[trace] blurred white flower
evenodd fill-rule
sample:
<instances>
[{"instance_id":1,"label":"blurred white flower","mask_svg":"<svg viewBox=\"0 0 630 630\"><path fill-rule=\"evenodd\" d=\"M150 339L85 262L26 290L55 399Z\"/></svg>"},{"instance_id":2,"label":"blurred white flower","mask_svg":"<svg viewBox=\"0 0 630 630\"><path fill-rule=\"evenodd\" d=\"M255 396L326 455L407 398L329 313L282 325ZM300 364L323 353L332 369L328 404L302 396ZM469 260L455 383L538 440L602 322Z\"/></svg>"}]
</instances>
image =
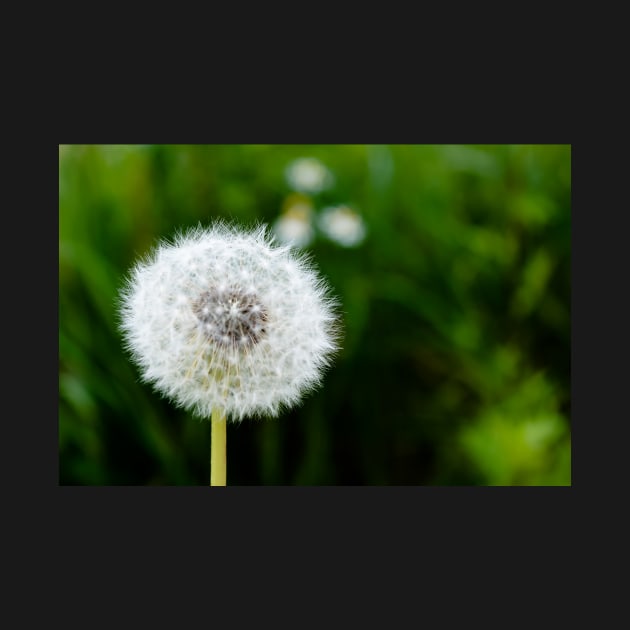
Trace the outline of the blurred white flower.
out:
<instances>
[{"instance_id":1,"label":"blurred white flower","mask_svg":"<svg viewBox=\"0 0 630 630\"><path fill-rule=\"evenodd\" d=\"M314 230L312 226L312 206L306 201L301 199L297 195L297 199L287 198L286 208L274 224L273 229L275 234L282 243L299 247L304 247L312 241L314 234Z\"/></svg>"},{"instance_id":2,"label":"blurred white flower","mask_svg":"<svg viewBox=\"0 0 630 630\"><path fill-rule=\"evenodd\" d=\"M346 247L358 246L366 236L366 228L363 220L360 215L348 206L342 205L341 206L329 207L323 209L319 218L319 225L322 231L332 240Z\"/></svg>"},{"instance_id":3,"label":"blurred white flower","mask_svg":"<svg viewBox=\"0 0 630 630\"><path fill-rule=\"evenodd\" d=\"M289 186L298 191L310 193L317 193L328 188L333 184L334 178L332 174L323 163L314 158L300 158L290 163L286 170L286 176Z\"/></svg>"},{"instance_id":4,"label":"blurred white flower","mask_svg":"<svg viewBox=\"0 0 630 630\"><path fill-rule=\"evenodd\" d=\"M338 346L336 302L330 295L328 287L306 259L287 246L275 246L265 226L247 232L220 222L207 229L199 227L177 235L173 242L162 241L151 254L134 265L121 294L121 324L126 346L141 369L143 379L178 405L190 409L198 415L210 418L213 409L220 410L234 421L253 415L277 415L282 407L296 404L304 393L317 385Z\"/></svg>"}]
</instances>

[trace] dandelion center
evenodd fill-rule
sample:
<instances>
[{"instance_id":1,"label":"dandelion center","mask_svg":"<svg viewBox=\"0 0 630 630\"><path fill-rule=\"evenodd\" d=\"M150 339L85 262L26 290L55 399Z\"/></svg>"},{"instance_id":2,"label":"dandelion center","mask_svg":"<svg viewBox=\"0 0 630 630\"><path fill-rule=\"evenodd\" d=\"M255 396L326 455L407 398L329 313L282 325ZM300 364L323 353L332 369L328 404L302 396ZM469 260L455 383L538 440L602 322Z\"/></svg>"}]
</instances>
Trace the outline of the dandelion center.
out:
<instances>
[{"instance_id":1,"label":"dandelion center","mask_svg":"<svg viewBox=\"0 0 630 630\"><path fill-rule=\"evenodd\" d=\"M247 348L257 343L266 332L267 312L255 293L238 288L227 289L211 288L203 293L193 303L193 310L206 337L211 341L219 345L234 348Z\"/></svg>"}]
</instances>

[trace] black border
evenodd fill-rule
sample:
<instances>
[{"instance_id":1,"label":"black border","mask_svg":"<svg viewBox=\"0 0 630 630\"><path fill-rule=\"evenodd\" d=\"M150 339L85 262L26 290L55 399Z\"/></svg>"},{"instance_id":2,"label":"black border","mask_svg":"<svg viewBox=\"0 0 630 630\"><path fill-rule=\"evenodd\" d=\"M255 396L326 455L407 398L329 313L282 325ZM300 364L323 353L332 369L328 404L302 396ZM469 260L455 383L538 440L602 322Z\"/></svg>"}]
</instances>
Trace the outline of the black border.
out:
<instances>
[{"instance_id":1,"label":"black border","mask_svg":"<svg viewBox=\"0 0 630 630\"><path fill-rule=\"evenodd\" d=\"M272 568L268 576L259 567L290 566L277 585L312 573L309 589L337 586L359 594L369 574L374 576L369 592L410 580L419 585L414 595L420 607L427 593L440 588L434 584L424 591L417 576L436 577L447 591L453 583L470 593L489 564L500 569L498 594L502 593L502 578L535 571L539 587L549 582L549 570L562 579L569 552L569 533L575 525L576 487L317 487L313 488L255 487L202 488L58 487L58 446L54 407L59 393L52 385L52 410L44 396L33 396L37 409L33 431L45 420L40 453L27 455L32 488L43 487L46 511L52 518L43 524L59 558L93 576L114 567L121 582L146 593L157 583L174 596L180 584L196 584L184 597L203 597L212 602L211 583L220 575L226 598L233 588L235 604L243 581L243 593L275 579ZM371 90L338 92L322 85L319 96L304 104L306 86L294 90L288 77L284 101L280 94L269 104L260 104L263 94L235 93L226 98L192 98L151 111L156 95L135 93L131 105L128 98L101 102L97 112L73 122L70 107L57 138L62 143L144 143L151 141L186 143L322 143L322 137L331 143L553 143L572 144L569 96L536 84L523 85L523 92L495 87L485 99L478 96L487 87L483 83L474 91L464 82L455 90L450 76L451 90L441 91L439 86L419 92L407 82L375 81ZM576 416L585 415L591 386L572 364L572 394L579 390L578 405L572 404L572 426L577 428ZM55 233L54 212L45 211L43 224L34 236L42 240L41 252L47 252L51 232ZM572 341L577 333L574 318L578 298L572 294ZM348 579L338 583L340 566L346 568ZM125 573L128 566L138 567L134 580ZM50 191L47 187L30 185L29 192ZM48 195L34 205L49 209ZM573 279L580 266L572 255ZM522 76L513 78L513 86L526 82ZM46 155L57 160L56 146ZM580 357L590 354L587 347L581 346ZM247 580L248 570L257 578Z\"/></svg>"}]
</instances>

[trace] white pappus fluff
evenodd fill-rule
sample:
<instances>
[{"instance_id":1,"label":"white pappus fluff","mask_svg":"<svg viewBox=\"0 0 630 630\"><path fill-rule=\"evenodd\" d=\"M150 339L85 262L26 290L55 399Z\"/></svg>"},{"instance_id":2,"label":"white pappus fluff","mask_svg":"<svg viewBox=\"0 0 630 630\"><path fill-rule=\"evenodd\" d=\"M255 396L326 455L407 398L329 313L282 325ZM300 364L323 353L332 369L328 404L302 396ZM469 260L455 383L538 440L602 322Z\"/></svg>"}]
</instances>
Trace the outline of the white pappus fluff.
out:
<instances>
[{"instance_id":1,"label":"white pappus fluff","mask_svg":"<svg viewBox=\"0 0 630 630\"><path fill-rule=\"evenodd\" d=\"M208 228L197 227L178 234L172 242L162 241L149 255L134 266L121 293L120 324L127 348L141 370L143 379L177 404L209 419L213 410L221 410L230 420L240 420L248 416L276 416L282 408L296 404L306 392L318 385L338 346L339 333L335 299L306 256L287 246L276 246L265 225L247 230L220 222Z\"/></svg>"}]
</instances>

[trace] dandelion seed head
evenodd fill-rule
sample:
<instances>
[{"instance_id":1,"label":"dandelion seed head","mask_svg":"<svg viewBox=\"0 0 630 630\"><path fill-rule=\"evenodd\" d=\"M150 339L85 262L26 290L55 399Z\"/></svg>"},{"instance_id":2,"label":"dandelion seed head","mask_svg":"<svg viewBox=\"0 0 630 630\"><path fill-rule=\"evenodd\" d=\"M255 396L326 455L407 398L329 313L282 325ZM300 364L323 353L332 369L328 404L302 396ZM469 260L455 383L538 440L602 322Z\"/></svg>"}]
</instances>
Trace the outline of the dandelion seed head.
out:
<instances>
[{"instance_id":1,"label":"dandelion seed head","mask_svg":"<svg viewBox=\"0 0 630 630\"><path fill-rule=\"evenodd\" d=\"M336 301L308 258L288 246L275 244L266 227L245 230L223 223L217 223L207 229L199 227L180 233L171 241L163 241L131 270L121 294L120 323L126 346L140 369L143 379L176 404L209 419L214 408L223 411L233 421L249 416L275 416L284 408L297 404L307 392L319 384L338 347L339 331Z\"/></svg>"}]
</instances>

